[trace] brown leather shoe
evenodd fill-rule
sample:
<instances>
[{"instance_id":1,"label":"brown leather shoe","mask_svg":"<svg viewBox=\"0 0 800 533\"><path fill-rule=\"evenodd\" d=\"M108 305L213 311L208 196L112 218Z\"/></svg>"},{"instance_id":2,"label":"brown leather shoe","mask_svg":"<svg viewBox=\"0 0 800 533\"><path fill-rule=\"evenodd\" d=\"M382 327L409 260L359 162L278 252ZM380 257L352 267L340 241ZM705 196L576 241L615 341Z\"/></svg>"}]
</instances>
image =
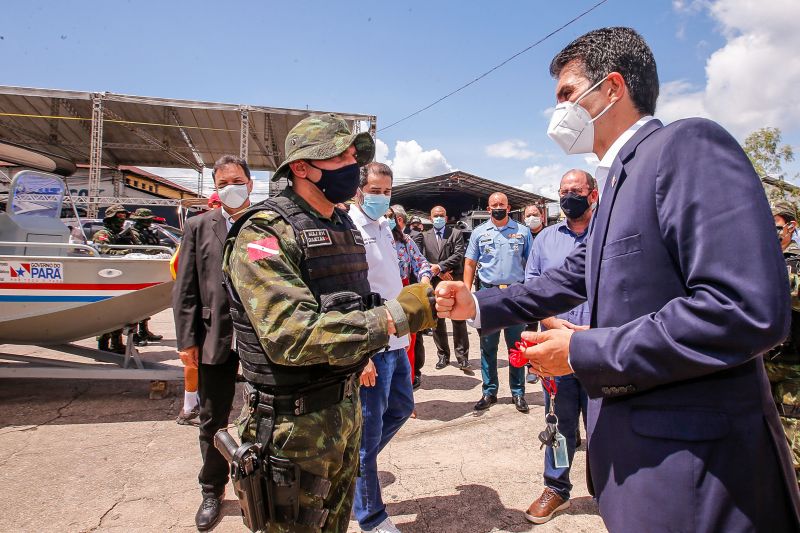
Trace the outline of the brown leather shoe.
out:
<instances>
[{"instance_id":1,"label":"brown leather shoe","mask_svg":"<svg viewBox=\"0 0 800 533\"><path fill-rule=\"evenodd\" d=\"M570 506L570 502L561 497L552 488L546 487L538 499L533 502L525 513L526 519L535 524L542 524L550 520L556 512L566 509Z\"/></svg>"}]
</instances>

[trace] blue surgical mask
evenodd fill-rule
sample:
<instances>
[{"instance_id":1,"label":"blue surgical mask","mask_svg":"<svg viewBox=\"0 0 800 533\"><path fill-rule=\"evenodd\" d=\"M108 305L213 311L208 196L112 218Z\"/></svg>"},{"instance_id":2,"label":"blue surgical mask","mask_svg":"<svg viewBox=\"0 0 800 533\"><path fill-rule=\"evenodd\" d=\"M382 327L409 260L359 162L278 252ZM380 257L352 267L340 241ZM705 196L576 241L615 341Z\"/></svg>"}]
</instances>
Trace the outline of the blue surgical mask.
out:
<instances>
[{"instance_id":1,"label":"blue surgical mask","mask_svg":"<svg viewBox=\"0 0 800 533\"><path fill-rule=\"evenodd\" d=\"M445 225L446 221L445 217L433 217L433 224L434 228L438 229L442 229Z\"/></svg>"},{"instance_id":2,"label":"blue surgical mask","mask_svg":"<svg viewBox=\"0 0 800 533\"><path fill-rule=\"evenodd\" d=\"M362 209L367 216L373 220L377 220L386 212L389 207L390 201L390 197L382 194L363 194L363 200L361 206Z\"/></svg>"},{"instance_id":3,"label":"blue surgical mask","mask_svg":"<svg viewBox=\"0 0 800 533\"><path fill-rule=\"evenodd\" d=\"M387 219L387 220L390 230L394 230L397 224L396 225L396 220L392 218Z\"/></svg>"}]
</instances>

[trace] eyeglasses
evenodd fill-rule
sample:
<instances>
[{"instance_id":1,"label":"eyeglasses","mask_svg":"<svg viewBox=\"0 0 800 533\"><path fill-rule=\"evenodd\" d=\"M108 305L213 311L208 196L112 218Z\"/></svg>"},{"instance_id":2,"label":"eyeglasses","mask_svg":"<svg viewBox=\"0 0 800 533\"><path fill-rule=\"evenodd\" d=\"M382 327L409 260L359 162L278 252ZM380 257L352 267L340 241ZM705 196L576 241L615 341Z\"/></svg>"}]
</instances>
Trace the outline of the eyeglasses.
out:
<instances>
[{"instance_id":1,"label":"eyeglasses","mask_svg":"<svg viewBox=\"0 0 800 533\"><path fill-rule=\"evenodd\" d=\"M784 230L785 226L781 226L777 225L775 226L776 230L776 231L781 232Z\"/></svg>"},{"instance_id":2,"label":"eyeglasses","mask_svg":"<svg viewBox=\"0 0 800 533\"><path fill-rule=\"evenodd\" d=\"M563 197L570 193L572 193L580 195L584 195L583 191L585 190L582 188L580 189L560 189L559 191L559 195ZM592 191L590 191L589 189L587 193Z\"/></svg>"}]
</instances>

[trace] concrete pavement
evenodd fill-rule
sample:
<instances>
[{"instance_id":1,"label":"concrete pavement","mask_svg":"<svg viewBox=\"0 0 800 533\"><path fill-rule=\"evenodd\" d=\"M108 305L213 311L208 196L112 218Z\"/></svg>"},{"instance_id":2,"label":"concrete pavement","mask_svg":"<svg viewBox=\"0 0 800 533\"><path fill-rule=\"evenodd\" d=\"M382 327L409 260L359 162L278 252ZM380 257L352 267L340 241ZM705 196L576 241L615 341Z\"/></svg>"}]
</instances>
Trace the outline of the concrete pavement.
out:
<instances>
[{"instance_id":1,"label":"concrete pavement","mask_svg":"<svg viewBox=\"0 0 800 533\"><path fill-rule=\"evenodd\" d=\"M182 404L181 384L170 385L175 393L162 400L148 400L148 381L2 380L0 386L0 500L4 511L0 517L0 531L118 531L123 532L194 531L194 515L201 498L196 478L200 463L197 428L177 425L174 420ZM470 357L475 373L469 376L453 366L435 371L436 351L431 337L424 337L427 356L421 388L415 393L418 418L409 420L378 459L389 513L401 531L410 533L435 532L481 533L492 532L593 532L606 531L585 486L585 443L576 453L572 477L574 485L571 508L541 526L526 522L523 512L542 490L543 455L536 436L543 426L543 399L540 385L529 385L526 397L532 408L528 415L518 413L511 402L502 340L499 403L477 415L472 408L481 395L478 336L470 329ZM171 309L154 316L150 328L166 337L162 342L139 349L144 359L178 365ZM217 532L245 532L230 486ZM63 354L28 346L0 345L0 352L70 359ZM237 394L232 421L242 407L241 394ZM360 531L354 520L349 531ZM79 343L92 347L92 339Z\"/></svg>"}]
</instances>

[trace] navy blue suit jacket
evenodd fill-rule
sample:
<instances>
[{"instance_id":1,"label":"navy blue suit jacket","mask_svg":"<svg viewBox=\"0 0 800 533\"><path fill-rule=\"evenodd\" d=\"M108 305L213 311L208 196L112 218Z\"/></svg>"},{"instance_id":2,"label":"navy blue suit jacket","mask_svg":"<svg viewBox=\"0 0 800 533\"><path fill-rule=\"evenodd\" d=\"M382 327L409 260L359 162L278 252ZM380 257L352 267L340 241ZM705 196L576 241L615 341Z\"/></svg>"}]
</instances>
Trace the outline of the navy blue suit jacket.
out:
<instances>
[{"instance_id":1,"label":"navy blue suit jacket","mask_svg":"<svg viewBox=\"0 0 800 533\"><path fill-rule=\"evenodd\" d=\"M687 119L664 126L657 120L647 122L622 148L612 166L587 244L578 248L561 267L518 286L477 293L484 331L556 315L588 299L592 308L591 330L572 335L569 361L589 395L588 448L591 481L599 498L602 517L611 531L798 531L800 501L788 451L766 377L761 354L786 338L790 317L787 275L764 190L749 161L737 142L717 124L703 119Z\"/></svg>"}]
</instances>

